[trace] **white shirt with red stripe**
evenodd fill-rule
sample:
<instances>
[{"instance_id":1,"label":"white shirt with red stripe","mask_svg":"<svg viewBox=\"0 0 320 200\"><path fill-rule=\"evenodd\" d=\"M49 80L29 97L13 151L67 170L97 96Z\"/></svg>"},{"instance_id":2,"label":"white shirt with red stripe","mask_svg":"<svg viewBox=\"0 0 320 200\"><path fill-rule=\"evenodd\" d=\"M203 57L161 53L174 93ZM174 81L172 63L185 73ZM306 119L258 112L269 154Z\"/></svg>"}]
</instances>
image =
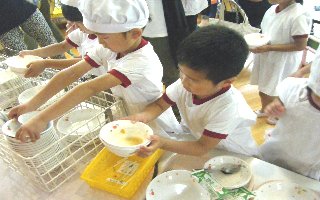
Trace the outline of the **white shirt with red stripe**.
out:
<instances>
[{"instance_id":1,"label":"white shirt with red stripe","mask_svg":"<svg viewBox=\"0 0 320 200\"><path fill-rule=\"evenodd\" d=\"M281 116L273 130L266 132L265 139L265 143L260 146L262 158L267 161L312 178L320 180L320 150L319 146L320 140L319 134L320 128L320 107L316 105L310 95L311 95L310 89L307 88L308 84L308 79L302 78L298 78L288 77L278 86L279 97L285 106L286 110L283 116Z\"/></svg>"},{"instance_id":2,"label":"white shirt with red stripe","mask_svg":"<svg viewBox=\"0 0 320 200\"><path fill-rule=\"evenodd\" d=\"M181 125L183 130L188 131L198 140L203 135L210 137L216 138L221 140L218 146L227 150L248 155L257 155L257 147L255 142L251 136L251 127L256 121L256 116L246 102L241 93L232 86L228 88L225 88L213 96L205 99L195 99L192 93L188 92L183 86L180 79L168 87L165 94L163 96L167 103L171 104L176 104L179 110L181 117Z\"/></svg>"},{"instance_id":3,"label":"white shirt with red stripe","mask_svg":"<svg viewBox=\"0 0 320 200\"><path fill-rule=\"evenodd\" d=\"M277 5L270 7L264 15L261 25L262 33L268 35L271 39L270 44L294 44L294 38L304 37L307 38L311 29L311 18L308 13L300 3L294 3L283 10L279 12ZM259 91L271 96L277 96L276 87L280 82L298 69L302 59L302 51L285 52L273 51L255 54L254 63L251 78L251 84L258 85Z\"/></svg>"},{"instance_id":4,"label":"white shirt with red stripe","mask_svg":"<svg viewBox=\"0 0 320 200\"><path fill-rule=\"evenodd\" d=\"M99 43L96 35L83 33L80 29L77 29L68 34L68 35L66 39L67 42L71 45L77 49L81 56L83 58L86 54L91 49L99 45ZM105 74L107 72L105 68L104 70L104 67L99 67L101 68L96 68L89 71L87 74L92 74L97 76Z\"/></svg>"},{"instance_id":5,"label":"white shirt with red stripe","mask_svg":"<svg viewBox=\"0 0 320 200\"><path fill-rule=\"evenodd\" d=\"M109 73L121 80L123 84L111 88L113 94L118 96L124 99L127 105L130 114L136 113L141 111L149 104L161 97L163 90L162 78L163 70L161 63L151 44L144 40L143 39L137 50L128 54L121 58L117 58L117 53L105 48L101 45L88 53L84 58L91 66L98 67L102 65L107 68ZM153 128L161 132L162 136L168 137L168 135L162 131L169 132L174 132L179 124L173 113L172 109L169 109L158 117L153 125Z\"/></svg>"}]
</instances>

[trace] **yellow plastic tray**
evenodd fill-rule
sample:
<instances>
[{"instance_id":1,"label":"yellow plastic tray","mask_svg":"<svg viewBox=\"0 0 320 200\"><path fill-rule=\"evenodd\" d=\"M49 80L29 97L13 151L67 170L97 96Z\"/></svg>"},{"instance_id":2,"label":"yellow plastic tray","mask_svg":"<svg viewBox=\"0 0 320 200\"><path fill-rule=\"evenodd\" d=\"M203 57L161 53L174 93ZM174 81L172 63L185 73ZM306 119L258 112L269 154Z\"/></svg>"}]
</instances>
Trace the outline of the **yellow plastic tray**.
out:
<instances>
[{"instance_id":1,"label":"yellow plastic tray","mask_svg":"<svg viewBox=\"0 0 320 200\"><path fill-rule=\"evenodd\" d=\"M126 198L132 198L135 193L153 168L155 163L160 157L163 153L163 150L158 150L152 155L146 158L142 158L137 156L131 156L126 159L115 155L104 148L91 162L86 168L82 174L81 179L85 180L90 186L96 188L107 191L113 194Z\"/></svg>"}]
</instances>

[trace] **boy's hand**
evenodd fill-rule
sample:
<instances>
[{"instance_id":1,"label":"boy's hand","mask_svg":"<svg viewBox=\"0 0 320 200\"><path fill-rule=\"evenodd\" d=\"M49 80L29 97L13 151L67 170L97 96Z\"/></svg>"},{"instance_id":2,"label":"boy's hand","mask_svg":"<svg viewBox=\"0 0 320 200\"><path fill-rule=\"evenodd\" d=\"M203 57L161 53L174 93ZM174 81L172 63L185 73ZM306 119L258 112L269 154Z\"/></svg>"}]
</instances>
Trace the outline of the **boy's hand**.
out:
<instances>
[{"instance_id":1,"label":"boy's hand","mask_svg":"<svg viewBox=\"0 0 320 200\"><path fill-rule=\"evenodd\" d=\"M150 139L151 142L150 143L147 147L144 146L139 149L136 153L138 156L143 157L147 157L153 154L157 149L162 147L161 137L160 139L160 137L155 135L151 135L149 139Z\"/></svg>"},{"instance_id":2,"label":"boy's hand","mask_svg":"<svg viewBox=\"0 0 320 200\"><path fill-rule=\"evenodd\" d=\"M28 142L30 139L33 143L34 142L40 138L40 133L44 131L48 123L38 119L35 117L33 118L20 127L16 134L16 139L20 140L22 142Z\"/></svg>"},{"instance_id":3,"label":"boy's hand","mask_svg":"<svg viewBox=\"0 0 320 200\"><path fill-rule=\"evenodd\" d=\"M267 106L264 111L268 116L279 117L285 112L285 108L283 104L280 100L280 99L276 98L273 102L268 105Z\"/></svg>"},{"instance_id":4,"label":"boy's hand","mask_svg":"<svg viewBox=\"0 0 320 200\"><path fill-rule=\"evenodd\" d=\"M46 63L45 60L38 60L30 62L27 66L27 70L24 76L25 78L36 77L44 71L46 67Z\"/></svg>"},{"instance_id":5,"label":"boy's hand","mask_svg":"<svg viewBox=\"0 0 320 200\"><path fill-rule=\"evenodd\" d=\"M21 115L28 112L33 111L33 110L28 108L30 107L26 104L22 104L17 106L16 106L11 109L8 114L8 118L11 119L15 118L16 119Z\"/></svg>"},{"instance_id":6,"label":"boy's hand","mask_svg":"<svg viewBox=\"0 0 320 200\"><path fill-rule=\"evenodd\" d=\"M265 45L251 49L248 49L253 53L262 53L270 51L269 49L269 45Z\"/></svg>"}]
</instances>

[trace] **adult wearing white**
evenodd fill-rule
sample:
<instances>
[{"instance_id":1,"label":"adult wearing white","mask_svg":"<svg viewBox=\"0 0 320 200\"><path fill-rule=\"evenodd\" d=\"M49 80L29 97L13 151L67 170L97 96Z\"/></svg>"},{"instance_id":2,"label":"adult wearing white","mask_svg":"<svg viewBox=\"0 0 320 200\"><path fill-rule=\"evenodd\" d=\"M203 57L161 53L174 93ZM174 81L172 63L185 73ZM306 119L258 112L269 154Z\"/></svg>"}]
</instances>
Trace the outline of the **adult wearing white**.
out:
<instances>
[{"instance_id":1,"label":"adult wearing white","mask_svg":"<svg viewBox=\"0 0 320 200\"><path fill-rule=\"evenodd\" d=\"M320 50L318 50L315 61L312 63L311 72L309 79L305 78L298 78L290 77L284 80L278 87L279 95L279 99L276 100L266 108L266 112L274 116L280 117L275 127L272 131L266 132L266 141L260 148L262 158L267 161L309 177L319 180L320 178L320 151L319 147L320 113Z\"/></svg>"}]
</instances>

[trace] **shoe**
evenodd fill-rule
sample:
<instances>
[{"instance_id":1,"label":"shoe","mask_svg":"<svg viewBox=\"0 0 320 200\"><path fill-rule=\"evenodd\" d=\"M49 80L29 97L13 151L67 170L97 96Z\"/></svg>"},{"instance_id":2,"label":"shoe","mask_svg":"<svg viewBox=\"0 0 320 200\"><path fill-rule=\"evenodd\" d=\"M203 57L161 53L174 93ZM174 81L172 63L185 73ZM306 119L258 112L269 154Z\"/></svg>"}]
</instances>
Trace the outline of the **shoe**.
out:
<instances>
[{"instance_id":1,"label":"shoe","mask_svg":"<svg viewBox=\"0 0 320 200\"><path fill-rule=\"evenodd\" d=\"M271 116L267 118L267 123L271 125L276 125L276 124L279 119L276 117L271 117Z\"/></svg>"},{"instance_id":2,"label":"shoe","mask_svg":"<svg viewBox=\"0 0 320 200\"><path fill-rule=\"evenodd\" d=\"M258 118L266 117L267 115L267 114L260 110L255 110L257 111L254 111Z\"/></svg>"}]
</instances>

